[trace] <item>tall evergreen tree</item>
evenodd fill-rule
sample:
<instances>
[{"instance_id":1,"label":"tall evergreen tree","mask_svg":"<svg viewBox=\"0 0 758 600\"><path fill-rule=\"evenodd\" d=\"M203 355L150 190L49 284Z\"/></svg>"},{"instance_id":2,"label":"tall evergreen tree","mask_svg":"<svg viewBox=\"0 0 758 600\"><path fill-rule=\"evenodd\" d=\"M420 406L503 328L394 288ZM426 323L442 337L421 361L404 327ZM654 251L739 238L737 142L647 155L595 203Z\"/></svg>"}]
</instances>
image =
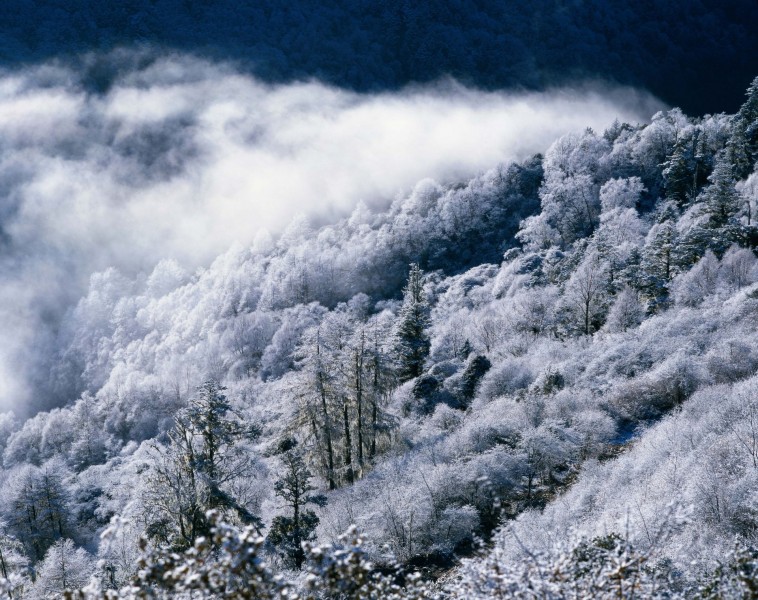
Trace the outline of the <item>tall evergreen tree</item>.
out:
<instances>
[{"instance_id":1,"label":"tall evergreen tree","mask_svg":"<svg viewBox=\"0 0 758 600\"><path fill-rule=\"evenodd\" d=\"M167 448L155 444L156 460L149 477L147 505L153 513L147 533L160 541L179 548L192 545L197 538L210 533L206 512L216 509L229 518L236 518L242 523L260 526L260 519L250 512L243 500L230 492L230 484L250 479L254 460L240 443L252 440L259 435L259 428L242 422L233 412L224 392L225 388L213 379L201 384L196 399L176 416L174 428L168 433L169 441Z\"/></svg>"},{"instance_id":2,"label":"tall evergreen tree","mask_svg":"<svg viewBox=\"0 0 758 600\"><path fill-rule=\"evenodd\" d=\"M726 156L729 163L732 167L734 175L738 179L742 179L748 176L752 169L752 165L748 151L748 145L744 123L738 118L732 119L732 132L727 142L726 149Z\"/></svg>"},{"instance_id":3,"label":"tall evergreen tree","mask_svg":"<svg viewBox=\"0 0 758 600\"><path fill-rule=\"evenodd\" d=\"M306 558L301 543L315 539L314 533L319 521L318 516L311 510L304 507L309 504L323 507L326 503L326 496L309 494L316 489L311 483L312 476L294 439L286 439L279 446L283 468L282 476L274 484L275 494L284 500L290 514L276 516L271 525L267 539L277 550L287 563L299 570Z\"/></svg>"},{"instance_id":4,"label":"tall evergreen tree","mask_svg":"<svg viewBox=\"0 0 758 600\"><path fill-rule=\"evenodd\" d=\"M675 251L678 236L672 220L667 220L653 226L648 235L642 255L641 268L643 274L639 281L639 286L643 296L648 302L649 309L654 312L667 305L669 294L669 285L675 274Z\"/></svg>"},{"instance_id":5,"label":"tall evergreen tree","mask_svg":"<svg viewBox=\"0 0 758 600\"><path fill-rule=\"evenodd\" d=\"M420 375L423 370L424 363L429 353L430 341L427 331L430 320L430 308L423 289L423 274L419 266L411 263L407 284L404 290L403 303L397 321L395 335L395 344L398 366L398 377L401 382L407 381Z\"/></svg>"},{"instance_id":6,"label":"tall evergreen tree","mask_svg":"<svg viewBox=\"0 0 758 600\"><path fill-rule=\"evenodd\" d=\"M704 203L704 207L707 217L706 227L710 229L722 229L736 216L740 208L741 200L735 188L735 181L731 165L728 161L728 155L723 151L717 156L713 172L708 179L709 185L702 193L700 198Z\"/></svg>"},{"instance_id":7,"label":"tall evergreen tree","mask_svg":"<svg viewBox=\"0 0 758 600\"><path fill-rule=\"evenodd\" d=\"M747 241L748 234L739 217L744 202L735 186L735 179L727 151L723 150L717 155L713 171L708 178L709 184L698 197L698 201L702 203L702 217L699 223L688 231L682 238L683 246L676 251L684 258L680 262L682 268L687 268L702 258L707 250L711 250L719 257L734 243L744 245Z\"/></svg>"},{"instance_id":8,"label":"tall evergreen tree","mask_svg":"<svg viewBox=\"0 0 758 600\"><path fill-rule=\"evenodd\" d=\"M50 546L58 540L72 533L70 524L69 511L70 500L63 482L61 473L63 468L62 463L51 463L41 469L30 467L23 470L15 481L9 484L16 488L11 490L8 517L8 528L24 543L28 555L34 560L42 559Z\"/></svg>"},{"instance_id":9,"label":"tall evergreen tree","mask_svg":"<svg viewBox=\"0 0 758 600\"><path fill-rule=\"evenodd\" d=\"M667 199L672 200L681 208L692 199L692 188L694 160L691 145L688 140L678 139L675 144L671 155L666 162L662 173Z\"/></svg>"},{"instance_id":10,"label":"tall evergreen tree","mask_svg":"<svg viewBox=\"0 0 758 600\"><path fill-rule=\"evenodd\" d=\"M732 119L732 131L727 144L727 149L729 161L733 166L734 174L737 179L743 179L749 175L758 160L758 77L756 77L746 91L747 99L738 112Z\"/></svg>"}]
</instances>

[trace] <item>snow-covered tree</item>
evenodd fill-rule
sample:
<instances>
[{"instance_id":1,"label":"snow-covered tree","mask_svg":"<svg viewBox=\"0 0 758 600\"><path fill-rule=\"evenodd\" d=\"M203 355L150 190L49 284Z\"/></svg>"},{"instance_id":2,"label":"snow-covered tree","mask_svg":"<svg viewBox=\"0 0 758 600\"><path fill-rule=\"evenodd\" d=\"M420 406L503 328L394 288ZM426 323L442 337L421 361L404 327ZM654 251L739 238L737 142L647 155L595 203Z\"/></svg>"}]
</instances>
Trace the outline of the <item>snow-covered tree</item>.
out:
<instances>
[{"instance_id":1,"label":"snow-covered tree","mask_svg":"<svg viewBox=\"0 0 758 600\"><path fill-rule=\"evenodd\" d=\"M746 91L747 99L732 120L732 132L727 147L727 155L733 167L735 176L740 179L745 178L753 169L758 159L758 77L756 77Z\"/></svg>"},{"instance_id":2,"label":"snow-covered tree","mask_svg":"<svg viewBox=\"0 0 758 600\"><path fill-rule=\"evenodd\" d=\"M66 474L66 468L60 459L55 459L41 468L26 466L20 467L7 478L4 485L5 505L5 515L9 529L23 542L29 556L34 560L42 559L48 548L58 540L74 534L71 520L71 498L63 479Z\"/></svg>"},{"instance_id":3,"label":"snow-covered tree","mask_svg":"<svg viewBox=\"0 0 758 600\"><path fill-rule=\"evenodd\" d=\"M315 540L314 532L319 522L317 515L307 505L323 506L326 502L326 496L309 494L316 489L311 482L312 476L294 439L286 439L279 446L280 454L283 470L281 476L274 484L275 493L283 500L290 514L276 516L272 522L266 540L273 545L288 565L293 566L298 570L302 568L305 557L305 552L301 544Z\"/></svg>"},{"instance_id":4,"label":"snow-covered tree","mask_svg":"<svg viewBox=\"0 0 758 600\"><path fill-rule=\"evenodd\" d=\"M604 321L609 299L609 283L608 266L597 253L591 252L582 262L567 282L564 294L564 300L575 321L568 326L579 331L585 335L589 335L601 327Z\"/></svg>"},{"instance_id":5,"label":"snow-covered tree","mask_svg":"<svg viewBox=\"0 0 758 600\"><path fill-rule=\"evenodd\" d=\"M160 542L179 547L191 546L197 538L208 534L207 511L216 510L245 524L260 525L260 520L252 511L248 501L253 495L250 488L254 486L255 458L245 443L255 439L261 430L255 425L241 421L224 394L225 388L214 380L208 380L199 388L196 396L189 406L177 415L174 427L168 434L169 442L167 446L154 444L154 462L148 473L148 496L144 499L149 516L148 534Z\"/></svg>"},{"instance_id":6,"label":"snow-covered tree","mask_svg":"<svg viewBox=\"0 0 758 600\"><path fill-rule=\"evenodd\" d=\"M735 181L731 165L727 160L726 155L722 152L717 157L713 172L708 178L709 184L703 191L698 200L704 203L704 210L707 219L705 225L710 229L724 229L740 211L741 205L741 200L735 188Z\"/></svg>"},{"instance_id":7,"label":"snow-covered tree","mask_svg":"<svg viewBox=\"0 0 758 600\"><path fill-rule=\"evenodd\" d=\"M417 264L411 264L406 286L403 293L403 302L398 315L395 332L395 347L397 355L398 371L398 376L401 382L417 377L422 373L425 361L430 349L430 343L428 332L430 307L425 294L423 282L423 273Z\"/></svg>"},{"instance_id":8,"label":"snow-covered tree","mask_svg":"<svg viewBox=\"0 0 758 600\"><path fill-rule=\"evenodd\" d=\"M9 533L5 524L0 522L0 583L0 589L4 589L10 599L23 597L23 592L30 582L30 564L21 541Z\"/></svg>"},{"instance_id":9,"label":"snow-covered tree","mask_svg":"<svg viewBox=\"0 0 758 600\"><path fill-rule=\"evenodd\" d=\"M79 548L69 539L61 539L49 548L44 558L36 569L36 579L30 590L29 597L40 600L61 597L66 590L73 591L85 586L93 573L95 567L93 558L83 548Z\"/></svg>"},{"instance_id":10,"label":"snow-covered tree","mask_svg":"<svg viewBox=\"0 0 758 600\"><path fill-rule=\"evenodd\" d=\"M654 225L648 233L642 255L641 269L643 274L640 284L643 295L648 301L653 310L658 310L660 306L665 306L667 301L669 284L676 273L675 256L678 235L675 226L669 219L662 223Z\"/></svg>"},{"instance_id":11,"label":"snow-covered tree","mask_svg":"<svg viewBox=\"0 0 758 600\"><path fill-rule=\"evenodd\" d=\"M636 291L629 287L624 287L617 295L609 311L604 328L608 331L613 333L624 332L639 325L644 318L645 314L644 308L640 302Z\"/></svg>"}]
</instances>

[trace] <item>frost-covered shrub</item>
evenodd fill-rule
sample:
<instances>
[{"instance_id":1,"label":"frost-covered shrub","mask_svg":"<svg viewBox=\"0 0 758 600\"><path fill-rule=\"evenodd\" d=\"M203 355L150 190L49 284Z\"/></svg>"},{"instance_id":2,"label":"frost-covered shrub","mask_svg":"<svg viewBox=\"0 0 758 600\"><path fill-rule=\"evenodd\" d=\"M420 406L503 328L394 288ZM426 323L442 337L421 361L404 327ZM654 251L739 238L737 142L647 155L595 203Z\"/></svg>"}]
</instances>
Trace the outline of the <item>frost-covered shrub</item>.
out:
<instances>
[{"instance_id":1,"label":"frost-covered shrub","mask_svg":"<svg viewBox=\"0 0 758 600\"><path fill-rule=\"evenodd\" d=\"M556 286L549 285L527 289L514 298L512 321L514 329L533 338L546 334L553 329L556 323L556 306L558 302L559 292Z\"/></svg>"},{"instance_id":2,"label":"frost-covered shrub","mask_svg":"<svg viewBox=\"0 0 758 600\"><path fill-rule=\"evenodd\" d=\"M621 409L622 414L635 420L653 418L681 404L701 385L709 381L708 375L697 361L685 351L679 351L667 359L655 369L627 382L623 382L615 388L611 400L614 405Z\"/></svg>"},{"instance_id":3,"label":"frost-covered shrub","mask_svg":"<svg viewBox=\"0 0 758 600\"><path fill-rule=\"evenodd\" d=\"M708 251L698 263L688 271L678 276L673 283L674 297L677 303L687 306L696 306L709 296L716 292L719 275L720 265L719 261L713 253Z\"/></svg>"},{"instance_id":4,"label":"frost-covered shrub","mask_svg":"<svg viewBox=\"0 0 758 600\"><path fill-rule=\"evenodd\" d=\"M476 453L483 452L501 444L514 447L518 441L523 423L523 418L521 409L513 399L502 397L490 402L476 400L471 409L470 418L465 420L452 443L462 445L465 451Z\"/></svg>"},{"instance_id":5,"label":"frost-covered shrub","mask_svg":"<svg viewBox=\"0 0 758 600\"><path fill-rule=\"evenodd\" d=\"M465 506L449 506L443 509L430 521L429 526L424 533L427 538L426 543L433 552L452 553L458 544L471 539L479 524L479 513L475 507L467 505Z\"/></svg>"},{"instance_id":6,"label":"frost-covered shrub","mask_svg":"<svg viewBox=\"0 0 758 600\"><path fill-rule=\"evenodd\" d=\"M281 325L271 339L270 343L266 348L261 358L261 372L264 377L277 378L294 367L294 351L306 329L314 325L321 316L325 313L325 309L316 303L305 306L301 305L283 312Z\"/></svg>"},{"instance_id":7,"label":"frost-covered shrub","mask_svg":"<svg viewBox=\"0 0 758 600\"><path fill-rule=\"evenodd\" d=\"M444 431L449 431L456 428L458 426L463 422L463 417L460 411L456 410L445 404L441 404L436 407L432 417L432 422L435 426Z\"/></svg>"},{"instance_id":8,"label":"frost-covered shrub","mask_svg":"<svg viewBox=\"0 0 758 600\"><path fill-rule=\"evenodd\" d=\"M709 350L705 357L705 364L715 383L724 383L733 382L751 375L758 370L758 354L754 346L741 340L727 340Z\"/></svg>"},{"instance_id":9,"label":"frost-covered shrub","mask_svg":"<svg viewBox=\"0 0 758 600\"><path fill-rule=\"evenodd\" d=\"M637 292L628 287L624 287L617 295L608 313L604 329L609 332L614 333L624 332L637 326L644 320L645 314L645 310L642 304L639 300Z\"/></svg>"},{"instance_id":10,"label":"frost-covered shrub","mask_svg":"<svg viewBox=\"0 0 758 600\"><path fill-rule=\"evenodd\" d=\"M479 393L482 398L491 400L498 397L510 395L519 390L529 387L534 380L534 375L528 363L519 359L506 359L493 367L482 379L479 390Z\"/></svg>"},{"instance_id":11,"label":"frost-covered shrub","mask_svg":"<svg viewBox=\"0 0 758 600\"><path fill-rule=\"evenodd\" d=\"M389 404L390 408L398 414L407 415L414 411L417 403L413 390L414 384L414 380L410 380L397 387L393 392Z\"/></svg>"},{"instance_id":12,"label":"frost-covered shrub","mask_svg":"<svg viewBox=\"0 0 758 600\"><path fill-rule=\"evenodd\" d=\"M627 539L614 532L547 551L531 551L524 561L511 561L497 546L483 558L468 561L439 583L425 582L415 573L401 575L401 570L390 564L380 571L367 555L363 538L352 528L332 545L305 545L307 560L304 577L295 582L288 582L274 573L265 556L262 539L249 530L241 531L219 523L211 540L199 540L195 547L182 554L163 554L144 547L138 564L140 569L132 584L113 590L96 580L70 596L81 600L191 597L201 599L315 600L326 597L347 600L420 600L424 598L487 600L491 598L538 600L576 597L609 600L617 598L653 598L709 600L719 598L747 598L755 596L758 555L755 550L739 545L725 555L717 568L699 582L687 586L676 580L676 571L652 549L639 549Z\"/></svg>"},{"instance_id":13,"label":"frost-covered shrub","mask_svg":"<svg viewBox=\"0 0 758 600\"><path fill-rule=\"evenodd\" d=\"M531 390L535 395L548 395L553 394L563 389L566 385L566 379L561 370L552 367L548 367L535 378Z\"/></svg>"},{"instance_id":14,"label":"frost-covered shrub","mask_svg":"<svg viewBox=\"0 0 758 600\"><path fill-rule=\"evenodd\" d=\"M741 248L735 245L728 249L721 260L721 267L719 271L719 279L728 292L732 292L737 291L758 281L758 260L753 251L746 248Z\"/></svg>"},{"instance_id":15,"label":"frost-covered shrub","mask_svg":"<svg viewBox=\"0 0 758 600\"><path fill-rule=\"evenodd\" d=\"M613 418L603 411L588 407L577 411L572 417L572 430L579 436L580 450L583 457L597 456L605 450L608 444L616 434L617 428Z\"/></svg>"}]
</instances>

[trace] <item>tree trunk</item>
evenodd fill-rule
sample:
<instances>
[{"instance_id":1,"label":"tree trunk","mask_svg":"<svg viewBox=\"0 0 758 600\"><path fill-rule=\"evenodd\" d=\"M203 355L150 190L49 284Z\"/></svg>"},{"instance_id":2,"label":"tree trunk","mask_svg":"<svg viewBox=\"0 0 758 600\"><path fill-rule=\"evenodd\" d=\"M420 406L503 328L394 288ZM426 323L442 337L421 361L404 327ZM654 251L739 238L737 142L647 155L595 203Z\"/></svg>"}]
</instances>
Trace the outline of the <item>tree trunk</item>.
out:
<instances>
[{"instance_id":1,"label":"tree trunk","mask_svg":"<svg viewBox=\"0 0 758 600\"><path fill-rule=\"evenodd\" d=\"M298 571L301 570L304 559L303 551L301 547L302 539L301 540L300 517L299 513L300 503L299 495L295 493L293 500L293 539L295 547L295 560Z\"/></svg>"},{"instance_id":2,"label":"tree trunk","mask_svg":"<svg viewBox=\"0 0 758 600\"><path fill-rule=\"evenodd\" d=\"M318 366L317 376L321 403L322 416L324 423L324 430L327 453L327 459L328 471L327 476L330 490L336 489L336 484L334 474L334 459L331 426L328 410L324 377L320 364ZM317 356L320 355L320 341L317 341L317 349L316 347Z\"/></svg>"},{"instance_id":3,"label":"tree trunk","mask_svg":"<svg viewBox=\"0 0 758 600\"><path fill-rule=\"evenodd\" d=\"M333 447L331 435L331 429L325 392L322 385L321 394L321 404L324 421L325 438L327 453L328 476L329 487L331 490L336 489L336 485L334 475L334 460Z\"/></svg>"},{"instance_id":4,"label":"tree trunk","mask_svg":"<svg viewBox=\"0 0 758 600\"><path fill-rule=\"evenodd\" d=\"M358 464L361 472L364 464L363 441L363 385L362 387L363 375L364 347L364 335L362 331L361 336L361 343L359 351L356 355L355 368L356 403L357 411L357 442Z\"/></svg>"},{"instance_id":5,"label":"tree trunk","mask_svg":"<svg viewBox=\"0 0 758 600\"><path fill-rule=\"evenodd\" d=\"M7 568L4 557L2 552L2 548L0 548L0 572L2 575L3 579L8 580L8 574ZM13 597L10 587L7 592L8 593L8 597L12 600Z\"/></svg>"},{"instance_id":6,"label":"tree trunk","mask_svg":"<svg viewBox=\"0 0 758 600\"><path fill-rule=\"evenodd\" d=\"M352 453L350 428L348 400L346 396L343 400L343 411L344 433L344 447L343 451L344 455L345 472L346 482L351 485L354 481L354 477L352 465Z\"/></svg>"}]
</instances>

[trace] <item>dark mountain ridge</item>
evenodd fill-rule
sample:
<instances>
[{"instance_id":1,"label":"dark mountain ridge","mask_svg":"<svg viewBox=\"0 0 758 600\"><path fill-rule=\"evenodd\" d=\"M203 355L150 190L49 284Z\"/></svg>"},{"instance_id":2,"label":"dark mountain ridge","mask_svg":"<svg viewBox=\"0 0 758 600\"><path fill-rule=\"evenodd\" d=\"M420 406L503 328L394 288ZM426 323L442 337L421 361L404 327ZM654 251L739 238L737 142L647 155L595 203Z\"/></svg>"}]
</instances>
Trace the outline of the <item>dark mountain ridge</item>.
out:
<instances>
[{"instance_id":1,"label":"dark mountain ridge","mask_svg":"<svg viewBox=\"0 0 758 600\"><path fill-rule=\"evenodd\" d=\"M7 0L0 15L0 62L7 67L50 59L73 60L91 51L101 54L115 48L141 46L159 52L178 50L238 62L257 76L274 83L313 78L342 87L362 91L387 90L450 76L465 84L486 89L540 89L581 79L601 79L646 89L667 102L693 114L737 110L743 90L758 68L758 5L751 0L718 0L628 2L624 0L540 0L526 3L509 0L445 1L428 3L342 0L328 4L307 0L283 3L274 0L242 1L133 0L109 4L92 0L42 1ZM108 72L119 68L118 62L98 60L92 72L92 85L107 85Z\"/></svg>"}]
</instances>

